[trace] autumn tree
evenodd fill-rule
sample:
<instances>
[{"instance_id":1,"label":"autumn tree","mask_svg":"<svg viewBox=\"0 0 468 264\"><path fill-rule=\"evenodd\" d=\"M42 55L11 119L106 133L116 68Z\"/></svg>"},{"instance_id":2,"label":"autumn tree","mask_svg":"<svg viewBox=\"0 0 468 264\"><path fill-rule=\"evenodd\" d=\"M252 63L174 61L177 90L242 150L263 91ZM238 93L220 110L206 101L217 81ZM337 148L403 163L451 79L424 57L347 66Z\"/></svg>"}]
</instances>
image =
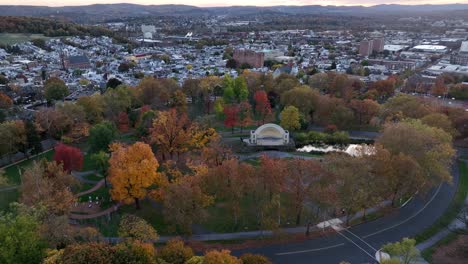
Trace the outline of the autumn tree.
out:
<instances>
[{"instance_id":1,"label":"autumn tree","mask_svg":"<svg viewBox=\"0 0 468 264\"><path fill-rule=\"evenodd\" d=\"M221 82L222 84L222 80L218 77L214 76L206 76L208 77L201 78L199 83L200 95L201 102L203 106L204 112L210 114L212 109L212 96L216 95L217 93L216 91L222 87Z\"/></svg>"},{"instance_id":2,"label":"autumn tree","mask_svg":"<svg viewBox=\"0 0 468 264\"><path fill-rule=\"evenodd\" d=\"M129 214L123 216L119 224L119 228L118 233L120 237L138 240L143 241L150 241L154 243L158 238L158 235L155 229L145 221L145 220L134 215L127 215Z\"/></svg>"},{"instance_id":3,"label":"autumn tree","mask_svg":"<svg viewBox=\"0 0 468 264\"><path fill-rule=\"evenodd\" d=\"M381 136L377 139L377 143L379 143L393 155L398 155L401 153L413 159L419 165L423 172L424 178L424 183L420 187L420 191L427 190L443 182L450 182L452 178L450 171L450 166L455 152L452 146L452 136L441 129L428 126L417 120L405 120L407 121L396 123L390 123L385 127Z\"/></svg>"},{"instance_id":4,"label":"autumn tree","mask_svg":"<svg viewBox=\"0 0 468 264\"><path fill-rule=\"evenodd\" d=\"M140 92L140 99L144 104L152 106L156 108L160 108L166 105L170 98L172 93L169 89L169 87L164 86L161 81L152 77L146 77L138 84L137 88Z\"/></svg>"},{"instance_id":5,"label":"autumn tree","mask_svg":"<svg viewBox=\"0 0 468 264\"><path fill-rule=\"evenodd\" d=\"M203 192L200 186L200 180L199 176L191 176L189 177L180 177L166 187L163 192L163 202L164 208L163 212L166 220L174 224L174 226L179 228L184 232L191 233L191 228L193 223L200 222L207 217L207 214L205 208L213 203L213 198Z\"/></svg>"},{"instance_id":6,"label":"autumn tree","mask_svg":"<svg viewBox=\"0 0 468 264\"><path fill-rule=\"evenodd\" d=\"M262 255L246 253L246 254L241 255L240 258L241 259L243 264L272 264L272 262L266 257Z\"/></svg>"},{"instance_id":7,"label":"autumn tree","mask_svg":"<svg viewBox=\"0 0 468 264\"><path fill-rule=\"evenodd\" d=\"M25 148L27 145L27 141L26 128L23 121L19 120L13 121L7 121L0 124L0 155L8 154L12 154L20 150L26 151Z\"/></svg>"},{"instance_id":8,"label":"autumn tree","mask_svg":"<svg viewBox=\"0 0 468 264\"><path fill-rule=\"evenodd\" d=\"M158 257L168 263L179 264L183 264L194 256L193 250L189 247L185 245L183 241L180 239L172 239L167 242L165 246L162 247L158 254Z\"/></svg>"},{"instance_id":9,"label":"autumn tree","mask_svg":"<svg viewBox=\"0 0 468 264\"><path fill-rule=\"evenodd\" d=\"M249 102L248 101L244 101L239 104L239 113L238 111L239 117L239 125L241 129L241 133L243 132L243 128L250 125L252 122L252 108Z\"/></svg>"},{"instance_id":10,"label":"autumn tree","mask_svg":"<svg viewBox=\"0 0 468 264\"><path fill-rule=\"evenodd\" d=\"M113 199L128 204L135 202L137 209L140 209L139 201L147 196L148 188L157 184L160 176L157 172L159 165L149 145L141 142L138 142L129 146L114 144L110 147L112 152L109 162L109 180L112 185L112 188L110 192Z\"/></svg>"},{"instance_id":11,"label":"autumn tree","mask_svg":"<svg viewBox=\"0 0 468 264\"><path fill-rule=\"evenodd\" d=\"M88 123L93 124L99 123L103 118L104 106L103 107L102 97L99 95L94 95L90 96L85 96L81 97L77 100L76 104L82 107L86 116L86 119Z\"/></svg>"},{"instance_id":12,"label":"autumn tree","mask_svg":"<svg viewBox=\"0 0 468 264\"><path fill-rule=\"evenodd\" d=\"M55 162L40 161L35 163L24 171L21 176L20 194L21 193L20 201L29 206L43 205L47 207L50 213L57 215L62 215L67 214L71 210L72 206L76 199L71 190L71 188L77 185L77 181L69 174L64 171L61 165L60 165Z\"/></svg>"},{"instance_id":13,"label":"autumn tree","mask_svg":"<svg viewBox=\"0 0 468 264\"><path fill-rule=\"evenodd\" d=\"M232 215L232 218L234 227L238 226L238 221L240 217L241 209L241 202L245 195L245 191L250 187L249 182L250 176L253 176L253 169L251 165L241 163L236 159L231 159L223 162L221 165L214 168L207 172L204 176L204 186L208 193L209 193L216 197L226 201L226 207Z\"/></svg>"},{"instance_id":14,"label":"autumn tree","mask_svg":"<svg viewBox=\"0 0 468 264\"><path fill-rule=\"evenodd\" d=\"M67 136L72 137L70 138L78 139L84 136L87 136L89 132L89 125L86 120L86 115L83 108L79 105L71 102L65 102L56 104L55 109L60 115L64 117L64 121L67 126Z\"/></svg>"},{"instance_id":15,"label":"autumn tree","mask_svg":"<svg viewBox=\"0 0 468 264\"><path fill-rule=\"evenodd\" d=\"M368 124L375 115L379 113L380 105L376 102L370 99L359 100L353 99L349 104L350 108L353 109L354 113L355 113L355 117L357 117L359 125Z\"/></svg>"},{"instance_id":16,"label":"autumn tree","mask_svg":"<svg viewBox=\"0 0 468 264\"><path fill-rule=\"evenodd\" d=\"M264 124L266 119L271 113L272 112L270 103L268 99L268 96L266 92L262 90L255 92L254 98L255 102L255 110L256 114L262 122L262 124Z\"/></svg>"},{"instance_id":17,"label":"autumn tree","mask_svg":"<svg viewBox=\"0 0 468 264\"><path fill-rule=\"evenodd\" d=\"M178 113L175 109L171 109L163 112L159 112L158 117L154 119L153 126L150 130L149 141L157 146L159 151L161 152L164 160L168 157L172 159L174 158L174 153L178 155L192 149L198 149L209 143L210 139L216 134L214 130L209 128L207 129L199 126L195 123L190 122L190 121L185 113Z\"/></svg>"},{"instance_id":18,"label":"autumn tree","mask_svg":"<svg viewBox=\"0 0 468 264\"><path fill-rule=\"evenodd\" d=\"M281 113L281 121L280 123L282 127L286 129L291 131L300 129L301 125L300 124L300 115L299 111L296 107L292 106L287 106Z\"/></svg>"},{"instance_id":19,"label":"autumn tree","mask_svg":"<svg viewBox=\"0 0 468 264\"><path fill-rule=\"evenodd\" d=\"M295 219L296 226L300 224L302 218L304 205L307 200L320 201L322 197L319 196L321 189L322 182L327 180L327 174L318 162L312 160L292 159L285 163L287 176L286 177L287 181L284 187L292 199L291 206Z\"/></svg>"},{"instance_id":20,"label":"autumn tree","mask_svg":"<svg viewBox=\"0 0 468 264\"><path fill-rule=\"evenodd\" d=\"M83 263L96 264L109 264L113 263L115 251L110 244L94 242L90 242L92 243L73 244L65 248L60 259L62 263L79 264Z\"/></svg>"},{"instance_id":21,"label":"autumn tree","mask_svg":"<svg viewBox=\"0 0 468 264\"><path fill-rule=\"evenodd\" d=\"M379 188L379 176L372 172L372 167L365 157L351 157L346 154L334 154L327 162L328 169L336 178L337 183L335 187L336 191L336 202L339 208L343 208L347 216L346 224L349 224L350 216L359 211L363 211L365 218L366 209L375 205L383 199Z\"/></svg>"},{"instance_id":22,"label":"autumn tree","mask_svg":"<svg viewBox=\"0 0 468 264\"><path fill-rule=\"evenodd\" d=\"M125 86L121 85L114 89L109 89L102 95L102 99L104 114L109 120L117 122L119 113L123 112L127 112L131 107L136 99L135 92L131 90Z\"/></svg>"},{"instance_id":23,"label":"autumn tree","mask_svg":"<svg viewBox=\"0 0 468 264\"><path fill-rule=\"evenodd\" d=\"M187 100L186 95L180 90L178 90L173 93L172 94L169 101L169 107L177 109L177 111L182 112L186 112L187 110Z\"/></svg>"},{"instance_id":24,"label":"autumn tree","mask_svg":"<svg viewBox=\"0 0 468 264\"><path fill-rule=\"evenodd\" d=\"M66 85L64 81L58 78L53 77L47 80L44 85L45 91L45 96L48 102L58 101L59 100L63 100L69 93L68 87Z\"/></svg>"},{"instance_id":25,"label":"autumn tree","mask_svg":"<svg viewBox=\"0 0 468 264\"><path fill-rule=\"evenodd\" d=\"M229 250L224 250L224 249L220 251L214 250L213 250L206 252L204 258L204 264L217 264L221 263L226 264L241 264L242 262L241 260L236 257L231 255Z\"/></svg>"},{"instance_id":26,"label":"autumn tree","mask_svg":"<svg viewBox=\"0 0 468 264\"><path fill-rule=\"evenodd\" d=\"M353 123L354 119L354 114L352 110L347 107L343 99L327 95L320 96L319 105L316 111L316 122L322 125L326 126L332 124L337 126L338 128L343 129L347 128Z\"/></svg>"},{"instance_id":27,"label":"autumn tree","mask_svg":"<svg viewBox=\"0 0 468 264\"><path fill-rule=\"evenodd\" d=\"M118 115L118 121L117 119L118 129L122 132L128 132L130 125L130 121L127 113L125 112L120 112Z\"/></svg>"},{"instance_id":28,"label":"autumn tree","mask_svg":"<svg viewBox=\"0 0 468 264\"><path fill-rule=\"evenodd\" d=\"M388 98L393 95L395 90L397 81L396 79L392 77L393 78L389 78L385 80L379 80L375 82L373 82L370 86L370 90L372 90L376 91L377 95L380 99L384 99Z\"/></svg>"},{"instance_id":29,"label":"autumn tree","mask_svg":"<svg viewBox=\"0 0 468 264\"><path fill-rule=\"evenodd\" d=\"M226 105L224 108L224 116L225 114L224 126L232 129L232 133L234 133L234 128L239 122L238 116L239 114L239 107L236 105Z\"/></svg>"},{"instance_id":30,"label":"autumn tree","mask_svg":"<svg viewBox=\"0 0 468 264\"><path fill-rule=\"evenodd\" d=\"M297 108L304 116L309 117L313 122L313 116L316 109L318 105L319 98L319 94L317 90L311 88L308 86L304 85L295 88L286 92L281 95L281 104L286 107L289 106L293 106Z\"/></svg>"},{"instance_id":31,"label":"autumn tree","mask_svg":"<svg viewBox=\"0 0 468 264\"><path fill-rule=\"evenodd\" d=\"M431 94L437 96L446 96L448 92L448 88L445 83L444 81L444 77L442 76L438 76L435 81L431 89Z\"/></svg>"},{"instance_id":32,"label":"autumn tree","mask_svg":"<svg viewBox=\"0 0 468 264\"><path fill-rule=\"evenodd\" d=\"M285 73L279 75L279 76L275 78L275 83L272 89L278 96L280 96L285 92L290 90L296 87L300 86L300 84L296 77Z\"/></svg>"},{"instance_id":33,"label":"autumn tree","mask_svg":"<svg viewBox=\"0 0 468 264\"><path fill-rule=\"evenodd\" d=\"M452 136L456 136L458 133L453 126L452 122L447 115L439 113L434 113L424 116L421 120L421 122L429 126L439 128L452 135Z\"/></svg>"},{"instance_id":34,"label":"autumn tree","mask_svg":"<svg viewBox=\"0 0 468 264\"><path fill-rule=\"evenodd\" d=\"M41 108L35 115L35 124L37 128L39 133L46 133L50 136L56 139L60 139L62 135L69 131L71 126L70 119L61 112L56 110L52 108Z\"/></svg>"},{"instance_id":35,"label":"autumn tree","mask_svg":"<svg viewBox=\"0 0 468 264\"><path fill-rule=\"evenodd\" d=\"M83 163L83 155L80 150L80 149L60 143L54 148L55 152L53 158L55 162L62 165L64 170L67 172L73 171L77 171L81 170Z\"/></svg>"},{"instance_id":36,"label":"autumn tree","mask_svg":"<svg viewBox=\"0 0 468 264\"><path fill-rule=\"evenodd\" d=\"M415 96L401 94L391 98L384 104L382 106L380 113L382 120L391 121L398 121L404 118L421 118L433 112L434 112L434 108L429 102Z\"/></svg>"},{"instance_id":37,"label":"autumn tree","mask_svg":"<svg viewBox=\"0 0 468 264\"><path fill-rule=\"evenodd\" d=\"M6 109L10 108L13 104L13 102L11 98L7 95L1 92L0 93L0 109Z\"/></svg>"},{"instance_id":38,"label":"autumn tree","mask_svg":"<svg viewBox=\"0 0 468 264\"><path fill-rule=\"evenodd\" d=\"M200 79L186 79L183 84L182 86L182 90L186 95L191 97L191 103L194 104L199 101L201 101L200 98L199 99L201 93L200 88Z\"/></svg>"},{"instance_id":39,"label":"autumn tree","mask_svg":"<svg viewBox=\"0 0 468 264\"><path fill-rule=\"evenodd\" d=\"M156 252L154 245L151 243L145 243L138 240L134 240L132 241L127 241L118 244L113 247L114 252L113 255L113 264L143 263L148 264L155 264Z\"/></svg>"},{"instance_id":40,"label":"autumn tree","mask_svg":"<svg viewBox=\"0 0 468 264\"><path fill-rule=\"evenodd\" d=\"M372 165L372 167L376 174L382 177L384 188L380 191L385 195L391 196L392 206L394 206L397 199L410 196L417 192L420 187L424 184L425 179L422 168L420 166L413 157L400 153L396 155L391 155L389 151L385 149L380 145L376 144L375 154L371 156L369 161Z\"/></svg>"}]
</instances>

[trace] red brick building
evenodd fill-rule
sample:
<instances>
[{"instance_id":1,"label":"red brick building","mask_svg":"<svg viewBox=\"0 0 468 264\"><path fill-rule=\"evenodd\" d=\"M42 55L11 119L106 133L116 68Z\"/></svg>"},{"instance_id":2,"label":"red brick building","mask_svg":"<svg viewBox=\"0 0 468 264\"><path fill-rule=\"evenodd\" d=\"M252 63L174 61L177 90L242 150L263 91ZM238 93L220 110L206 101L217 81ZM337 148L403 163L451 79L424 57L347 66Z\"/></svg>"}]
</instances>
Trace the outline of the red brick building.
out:
<instances>
[{"instance_id":1,"label":"red brick building","mask_svg":"<svg viewBox=\"0 0 468 264\"><path fill-rule=\"evenodd\" d=\"M255 68L259 68L263 67L264 63L264 53L262 52L257 52L252 50L240 49L236 49L233 54L233 58L236 62L237 67L241 66L243 64L248 64L252 67Z\"/></svg>"}]
</instances>

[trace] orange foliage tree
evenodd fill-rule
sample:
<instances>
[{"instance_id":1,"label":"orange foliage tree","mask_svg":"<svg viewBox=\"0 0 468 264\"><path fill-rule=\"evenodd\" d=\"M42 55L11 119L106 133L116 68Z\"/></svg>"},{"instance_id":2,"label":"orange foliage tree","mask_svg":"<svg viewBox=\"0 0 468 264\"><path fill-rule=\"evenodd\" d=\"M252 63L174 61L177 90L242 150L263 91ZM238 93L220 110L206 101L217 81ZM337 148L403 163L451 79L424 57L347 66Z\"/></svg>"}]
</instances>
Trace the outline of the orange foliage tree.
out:
<instances>
[{"instance_id":1,"label":"orange foliage tree","mask_svg":"<svg viewBox=\"0 0 468 264\"><path fill-rule=\"evenodd\" d=\"M111 193L112 199L128 204L135 202L137 209L140 209L139 200L144 198L147 196L149 187L157 185L159 183L161 176L157 171L159 164L152 151L150 145L140 142L136 142L134 145L126 146L119 144L115 144L111 145L112 154L109 162L110 166L109 171L109 179L112 185Z\"/></svg>"},{"instance_id":2,"label":"orange foliage tree","mask_svg":"<svg viewBox=\"0 0 468 264\"><path fill-rule=\"evenodd\" d=\"M153 126L150 130L151 133L149 137L150 142L158 147L158 151L162 153L163 161L168 156L173 159L174 154L180 154L186 152L191 149L201 149L213 139L216 137L216 133L214 129L204 129L200 127L195 123L190 122L190 121L185 113L178 113L174 108L167 111L160 112L158 116L153 122Z\"/></svg>"}]
</instances>

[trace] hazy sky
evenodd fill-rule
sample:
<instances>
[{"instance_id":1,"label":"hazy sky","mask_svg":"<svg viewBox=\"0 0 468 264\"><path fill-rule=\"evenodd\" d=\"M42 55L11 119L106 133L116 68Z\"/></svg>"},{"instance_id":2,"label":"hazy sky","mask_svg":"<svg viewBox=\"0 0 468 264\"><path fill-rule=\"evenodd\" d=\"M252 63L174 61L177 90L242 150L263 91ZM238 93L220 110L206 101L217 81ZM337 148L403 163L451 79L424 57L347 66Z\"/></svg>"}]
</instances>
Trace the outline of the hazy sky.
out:
<instances>
[{"instance_id":1,"label":"hazy sky","mask_svg":"<svg viewBox=\"0 0 468 264\"><path fill-rule=\"evenodd\" d=\"M221 6L244 5L270 6L275 5L367 5L365 6L380 4L435 4L458 3L468 3L468 0L332 0L328 1L324 0L254 0L256 1L248 0L21 0L17 1L5 0L0 0L0 5L30 5L55 6L86 5L100 3L100 4L109 3L120 3L151 4L155 5L162 4L181 4L201 6Z\"/></svg>"}]
</instances>

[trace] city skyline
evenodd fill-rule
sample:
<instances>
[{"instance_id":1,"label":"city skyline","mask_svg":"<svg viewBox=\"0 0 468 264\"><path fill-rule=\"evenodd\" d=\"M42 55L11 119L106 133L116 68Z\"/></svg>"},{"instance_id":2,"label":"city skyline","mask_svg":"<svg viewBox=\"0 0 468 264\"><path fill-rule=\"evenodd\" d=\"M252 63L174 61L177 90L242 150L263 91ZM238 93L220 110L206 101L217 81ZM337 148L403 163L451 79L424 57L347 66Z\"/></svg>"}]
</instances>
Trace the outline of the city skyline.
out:
<instances>
[{"instance_id":1,"label":"city skyline","mask_svg":"<svg viewBox=\"0 0 468 264\"><path fill-rule=\"evenodd\" d=\"M307 0L294 0L290 1L276 0L271 1L261 0L255 2L255 4L248 0L227 1L207 0L198 0L194 1L186 0L171 1L167 0L159 0L155 1L151 0L71 0L25 0L20 3L13 3L10 1L4 0L0 0L0 5L22 5L45 6L55 7L66 6L79 6L97 4L116 4L123 3L147 5L161 5L172 4L189 5L203 7L232 6L275 6L286 5L290 6L313 5L320 5L324 6L328 5L335 6L369 6L385 4L415 5L426 4L436 5L441 4L467 4L468 1L435 0L381 0L361 0L357 1L351 0L334 0L330 1L324 0L313 1Z\"/></svg>"}]
</instances>

